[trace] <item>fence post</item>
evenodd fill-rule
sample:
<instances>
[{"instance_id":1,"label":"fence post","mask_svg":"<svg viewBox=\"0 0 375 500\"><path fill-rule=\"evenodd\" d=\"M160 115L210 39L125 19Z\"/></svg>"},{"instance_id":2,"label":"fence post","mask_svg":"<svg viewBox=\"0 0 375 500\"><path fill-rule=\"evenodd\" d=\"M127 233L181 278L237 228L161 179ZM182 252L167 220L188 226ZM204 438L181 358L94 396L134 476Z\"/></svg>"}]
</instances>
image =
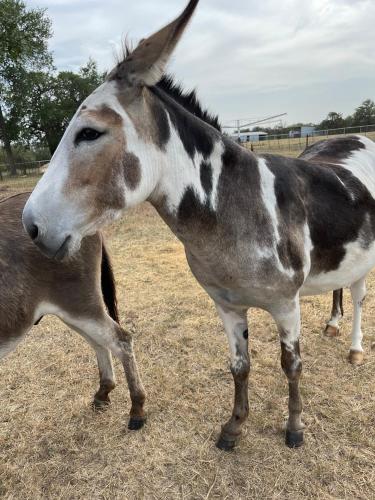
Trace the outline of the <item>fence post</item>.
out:
<instances>
[{"instance_id":1,"label":"fence post","mask_svg":"<svg viewBox=\"0 0 375 500\"><path fill-rule=\"evenodd\" d=\"M307 133L306 138L306 149L309 145L309 136Z\"/></svg>"}]
</instances>

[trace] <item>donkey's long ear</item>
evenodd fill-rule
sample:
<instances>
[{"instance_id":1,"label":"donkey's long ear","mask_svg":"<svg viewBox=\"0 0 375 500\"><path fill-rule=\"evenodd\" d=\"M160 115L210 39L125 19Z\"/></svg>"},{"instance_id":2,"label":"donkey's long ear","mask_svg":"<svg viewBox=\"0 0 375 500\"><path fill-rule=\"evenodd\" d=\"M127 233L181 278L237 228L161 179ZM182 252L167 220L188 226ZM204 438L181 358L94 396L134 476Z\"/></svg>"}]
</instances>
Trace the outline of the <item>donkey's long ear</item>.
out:
<instances>
[{"instance_id":1,"label":"donkey's long ear","mask_svg":"<svg viewBox=\"0 0 375 500\"><path fill-rule=\"evenodd\" d=\"M115 79L123 81L125 85L133 86L154 85L161 79L168 61L194 12L199 0L190 0L189 4L178 18L151 36L141 41L134 51L127 55L124 61L120 63L110 76Z\"/></svg>"}]
</instances>

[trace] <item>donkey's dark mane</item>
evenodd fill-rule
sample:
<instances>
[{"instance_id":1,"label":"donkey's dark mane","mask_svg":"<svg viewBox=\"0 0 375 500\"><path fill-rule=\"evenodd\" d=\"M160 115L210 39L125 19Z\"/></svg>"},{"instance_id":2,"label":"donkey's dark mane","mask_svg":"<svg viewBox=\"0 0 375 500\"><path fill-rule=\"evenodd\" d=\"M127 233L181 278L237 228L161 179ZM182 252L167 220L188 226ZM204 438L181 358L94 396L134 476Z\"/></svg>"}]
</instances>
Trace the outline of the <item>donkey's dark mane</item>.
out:
<instances>
[{"instance_id":1,"label":"donkey's dark mane","mask_svg":"<svg viewBox=\"0 0 375 500\"><path fill-rule=\"evenodd\" d=\"M176 83L171 75L164 75L160 81L155 86L160 89L170 96L174 100L195 116L212 126L216 129L221 132L221 126L217 115L213 115L203 108L202 107L197 97L195 89L189 92L184 90L180 84Z\"/></svg>"}]
</instances>

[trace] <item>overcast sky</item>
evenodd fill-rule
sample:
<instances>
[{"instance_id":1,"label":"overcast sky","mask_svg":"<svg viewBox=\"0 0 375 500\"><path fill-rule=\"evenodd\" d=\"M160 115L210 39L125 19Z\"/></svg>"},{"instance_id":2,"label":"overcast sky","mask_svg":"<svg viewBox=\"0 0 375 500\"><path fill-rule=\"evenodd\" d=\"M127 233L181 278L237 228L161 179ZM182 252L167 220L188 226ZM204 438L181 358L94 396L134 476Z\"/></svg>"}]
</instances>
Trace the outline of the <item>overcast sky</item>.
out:
<instances>
[{"instance_id":1,"label":"overcast sky","mask_svg":"<svg viewBox=\"0 0 375 500\"><path fill-rule=\"evenodd\" d=\"M201 0L194 17L175 53L169 68L187 88L197 87L202 103L218 115L224 123L237 118L255 118L287 112L286 122L320 122L330 110L349 114L366 98L375 99L375 0ZM101 70L110 69L114 63L114 55L125 35L136 41L154 31L179 14L187 0L25 0L28 6L46 7L53 24L53 37L50 44L58 70L76 70L91 57L97 61Z\"/></svg>"}]
</instances>

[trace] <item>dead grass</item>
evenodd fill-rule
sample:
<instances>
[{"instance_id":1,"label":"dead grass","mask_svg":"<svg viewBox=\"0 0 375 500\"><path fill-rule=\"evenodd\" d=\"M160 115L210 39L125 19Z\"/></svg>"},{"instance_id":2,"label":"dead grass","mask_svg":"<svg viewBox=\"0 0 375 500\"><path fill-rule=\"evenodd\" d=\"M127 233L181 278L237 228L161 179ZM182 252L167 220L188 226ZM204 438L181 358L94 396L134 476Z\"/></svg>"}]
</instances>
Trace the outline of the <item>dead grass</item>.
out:
<instances>
[{"instance_id":1,"label":"dead grass","mask_svg":"<svg viewBox=\"0 0 375 500\"><path fill-rule=\"evenodd\" d=\"M342 324L343 338L327 340L322 338L321 331L330 310L330 296L303 299L303 325L302 344L304 364L303 388L306 441L304 448L292 451L284 446L281 428L287 409L287 385L279 365L279 348L275 326L271 318L263 312L254 310L250 315L252 361L250 400L250 416L239 447L228 455L213 446L221 425L230 413L233 394L225 335L211 303L189 272L181 246L150 206L143 206L113 226L108 233L117 278L122 321L135 332L135 347L148 396L148 423L142 431L133 434L126 429L129 398L120 366L116 363L119 384L112 396L113 406L104 414L94 414L89 406L98 380L95 356L84 342L54 318L46 318L32 332L24 343L0 365L2 403L0 410L0 495L7 498L198 499L227 499L375 498L375 398L373 388L375 372L375 352L370 353L370 345L375 339L375 323L370 313L375 304L374 277L369 280L369 292L364 316L366 363L356 370L346 362L351 322L351 307L346 294L346 317Z\"/></svg>"},{"instance_id":2,"label":"dead grass","mask_svg":"<svg viewBox=\"0 0 375 500\"><path fill-rule=\"evenodd\" d=\"M26 192L31 191L39 180L41 176L39 175L30 175L26 176L21 176L10 178L5 178L0 181L0 200L7 198L12 195L21 192Z\"/></svg>"}]
</instances>

